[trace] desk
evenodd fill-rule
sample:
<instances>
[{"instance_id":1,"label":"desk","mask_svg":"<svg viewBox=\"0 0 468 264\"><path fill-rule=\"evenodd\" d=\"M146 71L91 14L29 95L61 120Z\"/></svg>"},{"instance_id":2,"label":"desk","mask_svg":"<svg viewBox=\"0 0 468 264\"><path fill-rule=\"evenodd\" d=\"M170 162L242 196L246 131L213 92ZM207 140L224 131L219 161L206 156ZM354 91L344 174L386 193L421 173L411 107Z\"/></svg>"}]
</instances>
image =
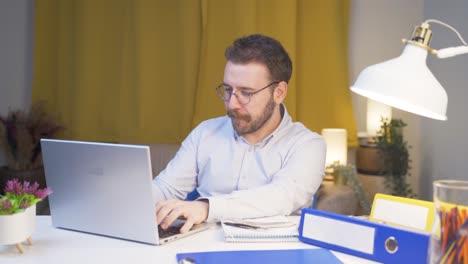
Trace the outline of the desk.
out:
<instances>
[{"instance_id":1,"label":"desk","mask_svg":"<svg viewBox=\"0 0 468 264\"><path fill-rule=\"evenodd\" d=\"M155 246L83 233L59 229L52 227L50 216L36 216L36 229L32 236L33 246L25 246L25 254L20 254L14 245L6 246L0 246L0 264L16 263L27 264L45 263L49 264L62 263L99 263L162 264L176 264L176 253L183 252L236 250L255 250L314 248L314 246L299 242L269 243L224 243L224 236L219 225L201 232L161 246ZM338 252L332 252L345 263L354 263L358 264L377 263Z\"/></svg>"}]
</instances>

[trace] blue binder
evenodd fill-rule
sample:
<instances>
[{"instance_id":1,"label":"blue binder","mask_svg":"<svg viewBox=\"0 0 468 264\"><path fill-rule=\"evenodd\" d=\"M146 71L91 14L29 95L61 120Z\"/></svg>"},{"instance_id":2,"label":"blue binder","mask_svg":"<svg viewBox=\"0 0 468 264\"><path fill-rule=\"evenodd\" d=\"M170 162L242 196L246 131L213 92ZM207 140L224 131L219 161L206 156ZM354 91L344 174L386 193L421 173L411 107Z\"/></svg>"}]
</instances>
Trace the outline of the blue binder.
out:
<instances>
[{"instance_id":1,"label":"blue binder","mask_svg":"<svg viewBox=\"0 0 468 264\"><path fill-rule=\"evenodd\" d=\"M407 230L348 216L311 209L303 209L299 229L299 239L303 242L315 245L320 247L345 253L371 260L384 263L426 263L429 244L429 234Z\"/></svg>"},{"instance_id":2,"label":"blue binder","mask_svg":"<svg viewBox=\"0 0 468 264\"><path fill-rule=\"evenodd\" d=\"M342 264L342 262L328 250L324 249L293 249L289 250L259 250L237 251L222 251L204 252L182 253L177 254L177 259L178 263L184 263L182 260L186 263L207 264L248 264L271 263L280 264L303 263L313 263Z\"/></svg>"}]
</instances>

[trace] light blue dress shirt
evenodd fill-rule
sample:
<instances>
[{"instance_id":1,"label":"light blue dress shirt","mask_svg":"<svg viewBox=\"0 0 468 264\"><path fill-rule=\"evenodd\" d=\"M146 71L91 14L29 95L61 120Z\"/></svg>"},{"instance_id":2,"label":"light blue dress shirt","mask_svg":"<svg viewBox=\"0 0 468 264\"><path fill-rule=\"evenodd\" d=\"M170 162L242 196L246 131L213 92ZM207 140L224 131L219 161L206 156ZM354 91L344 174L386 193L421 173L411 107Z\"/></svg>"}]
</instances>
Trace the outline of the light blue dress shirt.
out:
<instances>
[{"instance_id":1,"label":"light blue dress shirt","mask_svg":"<svg viewBox=\"0 0 468 264\"><path fill-rule=\"evenodd\" d=\"M278 215L288 215L311 205L314 194L320 186L324 173L326 146L322 137L318 134L311 131L300 123L292 121L284 105L280 105L284 110L282 120L277 129L262 141L254 145L249 144L244 138L237 135L228 116L211 119L203 122L195 128L183 142L179 151L162 172L154 179L153 190L155 202L168 199L185 199L188 193L197 188L201 198L209 200L209 210L208 221L226 218L247 218Z\"/></svg>"}]
</instances>

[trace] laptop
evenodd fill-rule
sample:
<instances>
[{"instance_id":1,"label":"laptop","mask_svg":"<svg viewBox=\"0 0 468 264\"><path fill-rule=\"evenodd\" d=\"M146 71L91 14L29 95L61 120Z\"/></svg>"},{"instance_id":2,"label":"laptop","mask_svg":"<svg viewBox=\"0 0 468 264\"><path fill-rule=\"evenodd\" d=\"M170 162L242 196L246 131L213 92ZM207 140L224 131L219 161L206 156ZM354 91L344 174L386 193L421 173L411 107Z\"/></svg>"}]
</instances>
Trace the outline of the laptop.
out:
<instances>
[{"instance_id":1,"label":"laptop","mask_svg":"<svg viewBox=\"0 0 468 264\"><path fill-rule=\"evenodd\" d=\"M152 192L152 174L150 152L148 146L47 139L41 139L45 173L47 186L52 189L52 193L49 197L52 225L55 227L156 245L163 244L203 230L210 226L205 223L197 225L185 234L180 234L178 230L183 223L182 219L166 230L158 229L155 207Z\"/></svg>"}]
</instances>

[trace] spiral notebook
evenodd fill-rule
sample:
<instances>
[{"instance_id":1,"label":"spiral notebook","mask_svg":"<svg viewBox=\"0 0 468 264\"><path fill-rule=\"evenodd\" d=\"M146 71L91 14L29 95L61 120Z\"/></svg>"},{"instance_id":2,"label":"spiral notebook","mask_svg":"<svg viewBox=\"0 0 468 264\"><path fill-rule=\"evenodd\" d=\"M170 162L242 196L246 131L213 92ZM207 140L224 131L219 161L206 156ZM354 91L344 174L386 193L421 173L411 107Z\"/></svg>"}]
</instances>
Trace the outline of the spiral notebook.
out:
<instances>
[{"instance_id":1,"label":"spiral notebook","mask_svg":"<svg viewBox=\"0 0 468 264\"><path fill-rule=\"evenodd\" d=\"M226 242L297 242L299 234L297 221L292 221L283 216L275 216L273 217L269 217L252 219L232 220L225 220L221 221L222 226Z\"/></svg>"}]
</instances>

